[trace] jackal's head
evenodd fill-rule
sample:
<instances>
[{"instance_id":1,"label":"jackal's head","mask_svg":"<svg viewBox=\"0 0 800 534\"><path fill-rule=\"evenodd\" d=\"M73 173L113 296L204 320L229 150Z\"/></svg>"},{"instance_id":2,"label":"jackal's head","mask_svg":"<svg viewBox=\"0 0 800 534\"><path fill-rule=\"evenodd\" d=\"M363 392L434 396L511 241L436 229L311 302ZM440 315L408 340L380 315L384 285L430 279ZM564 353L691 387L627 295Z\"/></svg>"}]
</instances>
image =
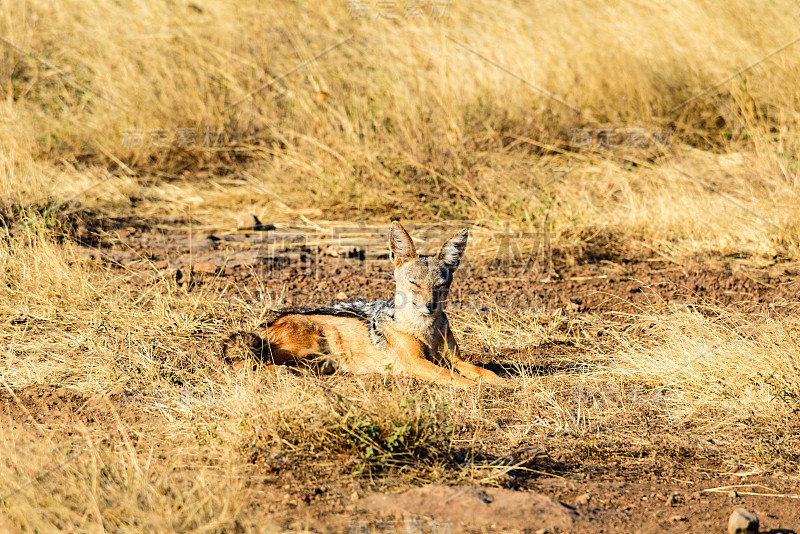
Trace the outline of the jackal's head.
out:
<instances>
[{"instance_id":1,"label":"jackal's head","mask_svg":"<svg viewBox=\"0 0 800 534\"><path fill-rule=\"evenodd\" d=\"M431 256L417 255L412 239L403 227L396 220L392 225L390 237L390 248L395 267L396 290L395 301L396 309L424 316L438 317L442 313L453 278L453 274L459 264L467 244L468 230L463 230L447 240L436 255Z\"/></svg>"}]
</instances>

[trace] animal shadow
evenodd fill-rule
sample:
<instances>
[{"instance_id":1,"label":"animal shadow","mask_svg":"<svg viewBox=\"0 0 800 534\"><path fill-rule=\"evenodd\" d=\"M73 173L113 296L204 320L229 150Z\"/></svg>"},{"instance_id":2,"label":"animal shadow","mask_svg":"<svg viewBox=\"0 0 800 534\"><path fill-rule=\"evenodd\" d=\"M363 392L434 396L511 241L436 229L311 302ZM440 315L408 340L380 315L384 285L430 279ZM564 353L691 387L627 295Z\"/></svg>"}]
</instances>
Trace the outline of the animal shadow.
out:
<instances>
[{"instance_id":1,"label":"animal shadow","mask_svg":"<svg viewBox=\"0 0 800 534\"><path fill-rule=\"evenodd\" d=\"M481 364L483 367L504 378L512 378L542 376L549 376L555 374L563 373L576 374L584 372L588 369L586 365L579 363L563 362L539 364L530 364L505 361L507 362Z\"/></svg>"}]
</instances>

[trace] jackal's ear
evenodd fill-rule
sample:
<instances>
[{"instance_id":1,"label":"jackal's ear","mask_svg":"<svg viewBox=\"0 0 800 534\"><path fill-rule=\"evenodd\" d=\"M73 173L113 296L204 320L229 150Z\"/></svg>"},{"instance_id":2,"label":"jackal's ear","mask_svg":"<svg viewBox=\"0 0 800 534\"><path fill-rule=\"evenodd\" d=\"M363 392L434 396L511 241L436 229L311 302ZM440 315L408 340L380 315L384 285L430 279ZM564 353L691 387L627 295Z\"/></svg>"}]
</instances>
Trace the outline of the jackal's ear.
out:
<instances>
[{"instance_id":1,"label":"jackal's ear","mask_svg":"<svg viewBox=\"0 0 800 534\"><path fill-rule=\"evenodd\" d=\"M447 267L451 272L456 270L464 253L466 247L469 230L465 229L456 234L446 241L438 253L436 259Z\"/></svg>"},{"instance_id":2,"label":"jackal's ear","mask_svg":"<svg viewBox=\"0 0 800 534\"><path fill-rule=\"evenodd\" d=\"M404 228L397 221L393 221L390 236L390 243L391 257L396 267L400 266L408 261L415 259L417 255L412 239Z\"/></svg>"}]
</instances>

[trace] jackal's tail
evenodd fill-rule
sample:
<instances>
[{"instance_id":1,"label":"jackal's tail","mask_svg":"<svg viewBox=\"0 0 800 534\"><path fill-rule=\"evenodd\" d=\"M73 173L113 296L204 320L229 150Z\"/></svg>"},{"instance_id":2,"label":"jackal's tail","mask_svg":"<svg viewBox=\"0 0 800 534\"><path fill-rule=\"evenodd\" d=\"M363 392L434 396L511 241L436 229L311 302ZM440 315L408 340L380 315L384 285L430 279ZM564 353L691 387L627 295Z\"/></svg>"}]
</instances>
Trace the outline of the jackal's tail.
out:
<instances>
[{"instance_id":1,"label":"jackal's tail","mask_svg":"<svg viewBox=\"0 0 800 534\"><path fill-rule=\"evenodd\" d=\"M221 353L224 361L229 364L234 364L248 360L263 360L270 350L268 341L251 332L242 331L238 331L233 333L223 340Z\"/></svg>"},{"instance_id":2,"label":"jackal's tail","mask_svg":"<svg viewBox=\"0 0 800 534\"><path fill-rule=\"evenodd\" d=\"M271 353L269 341L252 332L244 331L235 331L221 341L221 354L224 361L229 364L235 364L247 360L268 361L268 355ZM280 310L269 311L266 317L266 322L261 324L257 330L265 334L268 328L277 319L284 315L286 311Z\"/></svg>"},{"instance_id":3,"label":"jackal's tail","mask_svg":"<svg viewBox=\"0 0 800 534\"><path fill-rule=\"evenodd\" d=\"M258 334L240 331L232 334L222 342L222 356L225 361L235 367L257 363L272 367L286 365L305 367L314 369L323 374L333 373L338 367L336 360L330 357L330 348L321 328L302 314L289 314L281 316L265 325L264 329Z\"/></svg>"}]
</instances>

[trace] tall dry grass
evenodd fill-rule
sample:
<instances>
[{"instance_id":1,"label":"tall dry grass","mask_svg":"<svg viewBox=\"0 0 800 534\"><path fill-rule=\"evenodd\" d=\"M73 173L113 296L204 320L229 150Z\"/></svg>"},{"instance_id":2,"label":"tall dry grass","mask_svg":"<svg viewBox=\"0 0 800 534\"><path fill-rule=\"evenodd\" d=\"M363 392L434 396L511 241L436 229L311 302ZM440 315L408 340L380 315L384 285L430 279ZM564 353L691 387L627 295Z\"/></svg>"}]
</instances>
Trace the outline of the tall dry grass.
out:
<instances>
[{"instance_id":1,"label":"tall dry grass","mask_svg":"<svg viewBox=\"0 0 800 534\"><path fill-rule=\"evenodd\" d=\"M522 229L540 228L545 219L564 237L606 231L666 248L668 242L690 251L729 246L755 254L779 254L796 245L798 103L793 74L799 68L795 48L789 48L673 112L674 107L789 42L797 35L796 7L790 2L766 4L683 1L654 8L648 4L576 2L512 6L501 2L451 4L448 18L405 19L399 3L395 20L352 18L341 1L313 5L210 2L180 5L159 2L104 4L26 1L0 7L0 31L10 41L64 71L99 97L5 44L3 60L3 197L26 203L72 198L114 213L134 207L146 218L190 212L211 224L231 226L237 212L251 210L278 220L295 217L385 219L387 215L433 220L468 219L495 225L505 220ZM623 132L640 127L647 134L646 147L583 148L572 143L575 128ZM226 111L225 107L350 35L353 39ZM466 50L456 40L581 110L577 114ZM123 147L129 129L140 129L145 138L142 147ZM225 132L222 146L202 147L206 130ZM196 146L184 146L177 137L179 128L196 129ZM766 225L721 197L719 190L778 227ZM119 165L127 166L119 178L83 191ZM716 186L712 190L675 173L673 164ZM150 146L152 130L167 130L164 146ZM672 131L671 144L652 140L653 133Z\"/></svg>"}]
</instances>

